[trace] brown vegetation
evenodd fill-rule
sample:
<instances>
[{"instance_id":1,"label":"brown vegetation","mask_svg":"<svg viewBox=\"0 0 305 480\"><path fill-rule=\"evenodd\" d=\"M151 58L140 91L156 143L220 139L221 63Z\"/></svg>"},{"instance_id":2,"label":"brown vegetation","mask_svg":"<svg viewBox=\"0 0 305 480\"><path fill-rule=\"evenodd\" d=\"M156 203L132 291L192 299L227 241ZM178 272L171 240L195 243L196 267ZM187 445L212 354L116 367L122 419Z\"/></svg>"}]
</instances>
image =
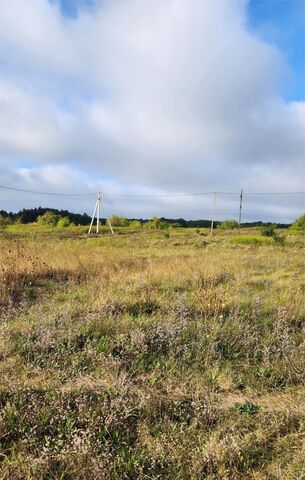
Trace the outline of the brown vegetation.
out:
<instances>
[{"instance_id":1,"label":"brown vegetation","mask_svg":"<svg viewBox=\"0 0 305 480\"><path fill-rule=\"evenodd\" d=\"M305 337L305 302L304 245L301 237L286 238L284 244L253 244L233 243L231 232L222 232L211 238L191 230L177 229L166 238L160 231L147 231L122 235L85 238L39 234L35 237L1 233L2 247L0 257L0 479L147 479L191 480L200 479L301 479L305 474Z\"/></svg>"}]
</instances>

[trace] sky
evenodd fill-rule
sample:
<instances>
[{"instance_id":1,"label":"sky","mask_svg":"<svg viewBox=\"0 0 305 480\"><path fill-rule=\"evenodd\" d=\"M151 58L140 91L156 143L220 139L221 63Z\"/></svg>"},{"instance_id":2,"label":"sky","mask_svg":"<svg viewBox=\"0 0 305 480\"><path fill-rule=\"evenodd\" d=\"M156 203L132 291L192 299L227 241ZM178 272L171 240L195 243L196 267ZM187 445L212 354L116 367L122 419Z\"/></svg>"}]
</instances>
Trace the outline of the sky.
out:
<instances>
[{"instance_id":1,"label":"sky","mask_svg":"<svg viewBox=\"0 0 305 480\"><path fill-rule=\"evenodd\" d=\"M102 192L104 215L121 214L130 217L148 217L155 215L177 218L210 218L212 195L179 196L186 192L230 192L217 195L216 218L238 218L239 194L241 189L249 193L244 199L244 220L291 221L305 211L304 195L249 195L255 192L303 192L305 186L305 0L144 0L0 0L0 184L25 189L59 193ZM90 213L94 205L94 196L46 196L0 189L0 208L11 211L38 206L61 208Z\"/></svg>"}]
</instances>

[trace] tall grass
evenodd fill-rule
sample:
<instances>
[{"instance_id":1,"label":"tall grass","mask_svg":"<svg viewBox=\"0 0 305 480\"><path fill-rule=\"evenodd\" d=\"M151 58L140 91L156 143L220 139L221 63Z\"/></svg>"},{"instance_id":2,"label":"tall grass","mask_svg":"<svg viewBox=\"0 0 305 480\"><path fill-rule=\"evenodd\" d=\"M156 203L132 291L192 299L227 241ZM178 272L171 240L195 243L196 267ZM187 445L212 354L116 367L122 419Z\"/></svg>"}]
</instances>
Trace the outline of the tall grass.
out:
<instances>
[{"instance_id":1,"label":"tall grass","mask_svg":"<svg viewBox=\"0 0 305 480\"><path fill-rule=\"evenodd\" d=\"M194 230L180 230L165 237L159 232L148 231L90 238L41 232L34 239L26 228L22 233L2 232L0 299L0 479L242 479L296 479L305 474L305 388L304 357L305 294L304 249L300 243L286 239L284 247L273 243L267 245L239 244L229 232L204 239ZM241 237L250 233L241 231Z\"/></svg>"}]
</instances>

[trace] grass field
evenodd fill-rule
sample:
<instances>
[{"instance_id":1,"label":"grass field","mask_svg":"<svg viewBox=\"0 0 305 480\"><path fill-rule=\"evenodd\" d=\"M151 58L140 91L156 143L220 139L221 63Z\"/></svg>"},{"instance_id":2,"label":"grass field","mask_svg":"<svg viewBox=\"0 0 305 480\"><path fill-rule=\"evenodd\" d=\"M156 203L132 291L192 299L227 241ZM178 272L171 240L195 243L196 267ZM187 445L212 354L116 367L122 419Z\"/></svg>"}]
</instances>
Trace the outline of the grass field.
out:
<instances>
[{"instance_id":1,"label":"grass field","mask_svg":"<svg viewBox=\"0 0 305 480\"><path fill-rule=\"evenodd\" d=\"M0 232L1 247L0 254L0 479L88 480L153 479L187 480L208 479L274 479L305 480L305 249L304 236L283 231L284 245L260 236L259 230L241 230L237 232L218 232L211 238L206 231L176 229L167 234L157 231L121 229L113 238L105 229L99 237L86 238L84 228L56 230L14 224Z\"/></svg>"}]
</instances>

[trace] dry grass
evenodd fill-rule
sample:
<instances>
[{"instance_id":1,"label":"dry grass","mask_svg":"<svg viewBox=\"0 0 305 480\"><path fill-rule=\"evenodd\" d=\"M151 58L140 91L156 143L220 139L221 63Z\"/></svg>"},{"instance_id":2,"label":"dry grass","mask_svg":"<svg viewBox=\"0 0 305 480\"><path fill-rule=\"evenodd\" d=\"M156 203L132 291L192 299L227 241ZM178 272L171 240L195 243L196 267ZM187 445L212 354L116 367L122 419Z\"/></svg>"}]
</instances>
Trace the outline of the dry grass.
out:
<instances>
[{"instance_id":1,"label":"dry grass","mask_svg":"<svg viewBox=\"0 0 305 480\"><path fill-rule=\"evenodd\" d=\"M191 231L180 230L166 238L157 232L145 232L86 239L71 235L31 234L25 230L22 234L2 233L0 284L0 479L147 479L284 479L295 480L305 478L305 373L304 366L305 284L303 239L286 239L286 245L235 244L227 231L210 238ZM248 238L251 232L239 232Z\"/></svg>"}]
</instances>

